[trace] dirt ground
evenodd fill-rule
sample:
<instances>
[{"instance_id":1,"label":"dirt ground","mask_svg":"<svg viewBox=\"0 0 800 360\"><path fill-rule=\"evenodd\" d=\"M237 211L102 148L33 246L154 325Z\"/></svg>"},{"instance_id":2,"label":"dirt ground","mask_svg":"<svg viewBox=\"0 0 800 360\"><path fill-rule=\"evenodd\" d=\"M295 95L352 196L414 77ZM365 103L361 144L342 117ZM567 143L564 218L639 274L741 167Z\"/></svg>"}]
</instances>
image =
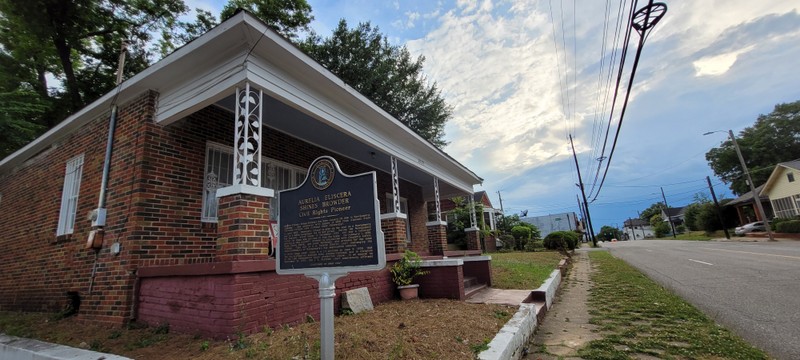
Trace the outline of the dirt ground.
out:
<instances>
[{"instance_id":1,"label":"dirt ground","mask_svg":"<svg viewBox=\"0 0 800 360\"><path fill-rule=\"evenodd\" d=\"M572 259L572 267L553 308L546 314L545 319L539 327L529 345L530 353L523 359L532 360L581 359L576 352L588 342L602 337L597 331L597 326L589 324L590 318L588 304L589 289L593 286L590 279L591 265L587 252L576 252Z\"/></svg>"},{"instance_id":2,"label":"dirt ground","mask_svg":"<svg viewBox=\"0 0 800 360\"><path fill-rule=\"evenodd\" d=\"M379 305L371 312L354 315L337 316L335 320L335 353L337 359L470 359L486 345L514 313L517 308L500 305L472 304L457 301L436 299L429 300L395 301ZM1 314L5 321L0 324L0 331L11 335L33 338L141 359L319 359L319 324L311 322L292 327L265 330L249 336L237 336L223 341L204 339L197 336L169 333L168 327L126 328L80 324L72 318L52 321L51 314L34 314L7 313Z\"/></svg>"}]
</instances>

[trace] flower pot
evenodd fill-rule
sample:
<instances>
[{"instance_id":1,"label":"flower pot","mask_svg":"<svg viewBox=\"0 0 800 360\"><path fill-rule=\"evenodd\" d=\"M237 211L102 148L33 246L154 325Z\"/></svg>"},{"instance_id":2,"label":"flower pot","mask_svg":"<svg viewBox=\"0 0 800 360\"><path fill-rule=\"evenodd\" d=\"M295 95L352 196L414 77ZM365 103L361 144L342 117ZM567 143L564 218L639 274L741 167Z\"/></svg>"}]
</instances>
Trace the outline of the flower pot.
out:
<instances>
[{"instance_id":1,"label":"flower pot","mask_svg":"<svg viewBox=\"0 0 800 360\"><path fill-rule=\"evenodd\" d=\"M418 291L419 285L417 284L413 284L409 285L403 286L398 286L398 289L400 293L401 299L405 300L416 299L418 296Z\"/></svg>"}]
</instances>

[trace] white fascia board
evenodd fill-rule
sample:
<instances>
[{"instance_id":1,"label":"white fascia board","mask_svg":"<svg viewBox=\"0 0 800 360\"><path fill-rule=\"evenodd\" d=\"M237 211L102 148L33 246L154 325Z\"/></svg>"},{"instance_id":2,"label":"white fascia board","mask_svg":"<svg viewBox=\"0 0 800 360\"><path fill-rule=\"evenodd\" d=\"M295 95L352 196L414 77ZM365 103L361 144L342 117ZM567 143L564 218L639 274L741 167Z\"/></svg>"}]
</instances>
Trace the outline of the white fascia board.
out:
<instances>
[{"instance_id":1,"label":"white fascia board","mask_svg":"<svg viewBox=\"0 0 800 360\"><path fill-rule=\"evenodd\" d=\"M222 99L235 94L235 87L246 82L246 72L243 64L245 55L243 54L220 65L201 76L192 78L187 82L173 86L169 89L162 90L160 94L155 117L155 122L164 125L170 124Z\"/></svg>"},{"instance_id":2,"label":"white fascia board","mask_svg":"<svg viewBox=\"0 0 800 360\"><path fill-rule=\"evenodd\" d=\"M295 81L291 75L284 72L262 59L256 58L250 58L247 66L248 74L247 79L273 97L324 122L334 128L373 147L377 150L394 156L405 163L430 174L462 190L471 192L473 184L461 177L455 176L452 172L441 169L435 161L425 161L420 159L430 159L430 154L420 154L407 143L397 141L400 136L365 120L370 114L365 114L343 107L337 101L306 84Z\"/></svg>"}]
</instances>

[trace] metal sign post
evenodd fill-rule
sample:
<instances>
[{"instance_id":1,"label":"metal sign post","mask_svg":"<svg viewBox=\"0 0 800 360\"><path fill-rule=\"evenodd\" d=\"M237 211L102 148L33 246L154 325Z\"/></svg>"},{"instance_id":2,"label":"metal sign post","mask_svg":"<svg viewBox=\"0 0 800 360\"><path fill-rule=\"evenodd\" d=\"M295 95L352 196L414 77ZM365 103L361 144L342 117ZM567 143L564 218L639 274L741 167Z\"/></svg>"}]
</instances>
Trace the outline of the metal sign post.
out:
<instances>
[{"instance_id":1,"label":"metal sign post","mask_svg":"<svg viewBox=\"0 0 800 360\"><path fill-rule=\"evenodd\" d=\"M346 276L348 273L332 274L323 273L325 274L309 276L318 280L319 284L320 312L320 355L321 360L334 360L334 310L335 282L338 278Z\"/></svg>"},{"instance_id":2,"label":"metal sign post","mask_svg":"<svg viewBox=\"0 0 800 360\"><path fill-rule=\"evenodd\" d=\"M320 304L321 360L334 360L334 332L333 315L336 280L354 271L375 271L383 269L386 263L384 238L380 226L379 208L375 172L353 175L343 174L336 160L324 155L311 163L306 180L299 187L279 192L280 216L278 227L280 238L277 245L276 262L276 272L281 275L290 274L300 274L318 280Z\"/></svg>"}]
</instances>

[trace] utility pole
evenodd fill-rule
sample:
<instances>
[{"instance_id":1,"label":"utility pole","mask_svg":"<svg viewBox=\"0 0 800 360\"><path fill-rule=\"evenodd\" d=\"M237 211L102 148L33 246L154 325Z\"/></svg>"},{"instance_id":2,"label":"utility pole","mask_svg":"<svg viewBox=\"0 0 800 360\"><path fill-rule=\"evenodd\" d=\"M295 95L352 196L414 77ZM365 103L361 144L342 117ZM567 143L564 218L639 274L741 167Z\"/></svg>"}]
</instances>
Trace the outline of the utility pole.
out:
<instances>
[{"instance_id":1,"label":"utility pole","mask_svg":"<svg viewBox=\"0 0 800 360\"><path fill-rule=\"evenodd\" d=\"M583 206L580 200L580 198L576 193L576 198L579 211L581 218L583 222L583 226L584 236L586 236L586 240L589 241L590 239L587 233L588 223L586 223L586 218Z\"/></svg>"},{"instance_id":2,"label":"utility pole","mask_svg":"<svg viewBox=\"0 0 800 360\"><path fill-rule=\"evenodd\" d=\"M628 221L628 226L631 231L631 234L633 238L632 240L635 240L636 238L636 236L634 230L634 226L633 226L631 218L629 216Z\"/></svg>"},{"instance_id":3,"label":"utility pole","mask_svg":"<svg viewBox=\"0 0 800 360\"><path fill-rule=\"evenodd\" d=\"M716 197L715 192L710 180L710 176L706 176L706 178L712 198L714 202L719 220L724 232L726 239L730 239L730 236L724 221L722 214L721 209Z\"/></svg>"},{"instance_id":4,"label":"utility pole","mask_svg":"<svg viewBox=\"0 0 800 360\"><path fill-rule=\"evenodd\" d=\"M503 230L504 232L507 224L506 219L506 215L504 211L502 198L500 192L501 191L497 191L498 196L501 207L501 211L503 214L503 219L502 217L503 223Z\"/></svg>"},{"instance_id":5,"label":"utility pole","mask_svg":"<svg viewBox=\"0 0 800 360\"><path fill-rule=\"evenodd\" d=\"M646 237L646 235L644 227L645 226L649 225L649 221L647 220L641 219L641 214L638 210L637 212L637 215L640 220L645 221L646 224L642 226L642 239L644 240Z\"/></svg>"},{"instance_id":6,"label":"utility pole","mask_svg":"<svg viewBox=\"0 0 800 360\"><path fill-rule=\"evenodd\" d=\"M748 183L751 189L753 200L755 204L762 221L763 222L770 241L775 241L772 233L771 228L760 200L760 197L756 190L738 144L732 130L729 130L729 135L732 141L746 177Z\"/></svg>"},{"instance_id":7,"label":"utility pole","mask_svg":"<svg viewBox=\"0 0 800 360\"><path fill-rule=\"evenodd\" d=\"M672 230L673 236L676 240L676 233L674 225L672 221L671 216L669 213L669 207L667 203L663 189L663 187L661 187L662 197L664 201L665 207L665 213L669 221Z\"/></svg>"},{"instance_id":8,"label":"utility pole","mask_svg":"<svg viewBox=\"0 0 800 360\"><path fill-rule=\"evenodd\" d=\"M591 220L588 208L588 204L585 193L579 166L578 163L571 134L570 133L569 137L574 159L578 176L579 182L579 186L582 195L586 213L586 217L589 227L590 233L590 237L594 246L597 247L597 241L595 237Z\"/></svg>"}]
</instances>

